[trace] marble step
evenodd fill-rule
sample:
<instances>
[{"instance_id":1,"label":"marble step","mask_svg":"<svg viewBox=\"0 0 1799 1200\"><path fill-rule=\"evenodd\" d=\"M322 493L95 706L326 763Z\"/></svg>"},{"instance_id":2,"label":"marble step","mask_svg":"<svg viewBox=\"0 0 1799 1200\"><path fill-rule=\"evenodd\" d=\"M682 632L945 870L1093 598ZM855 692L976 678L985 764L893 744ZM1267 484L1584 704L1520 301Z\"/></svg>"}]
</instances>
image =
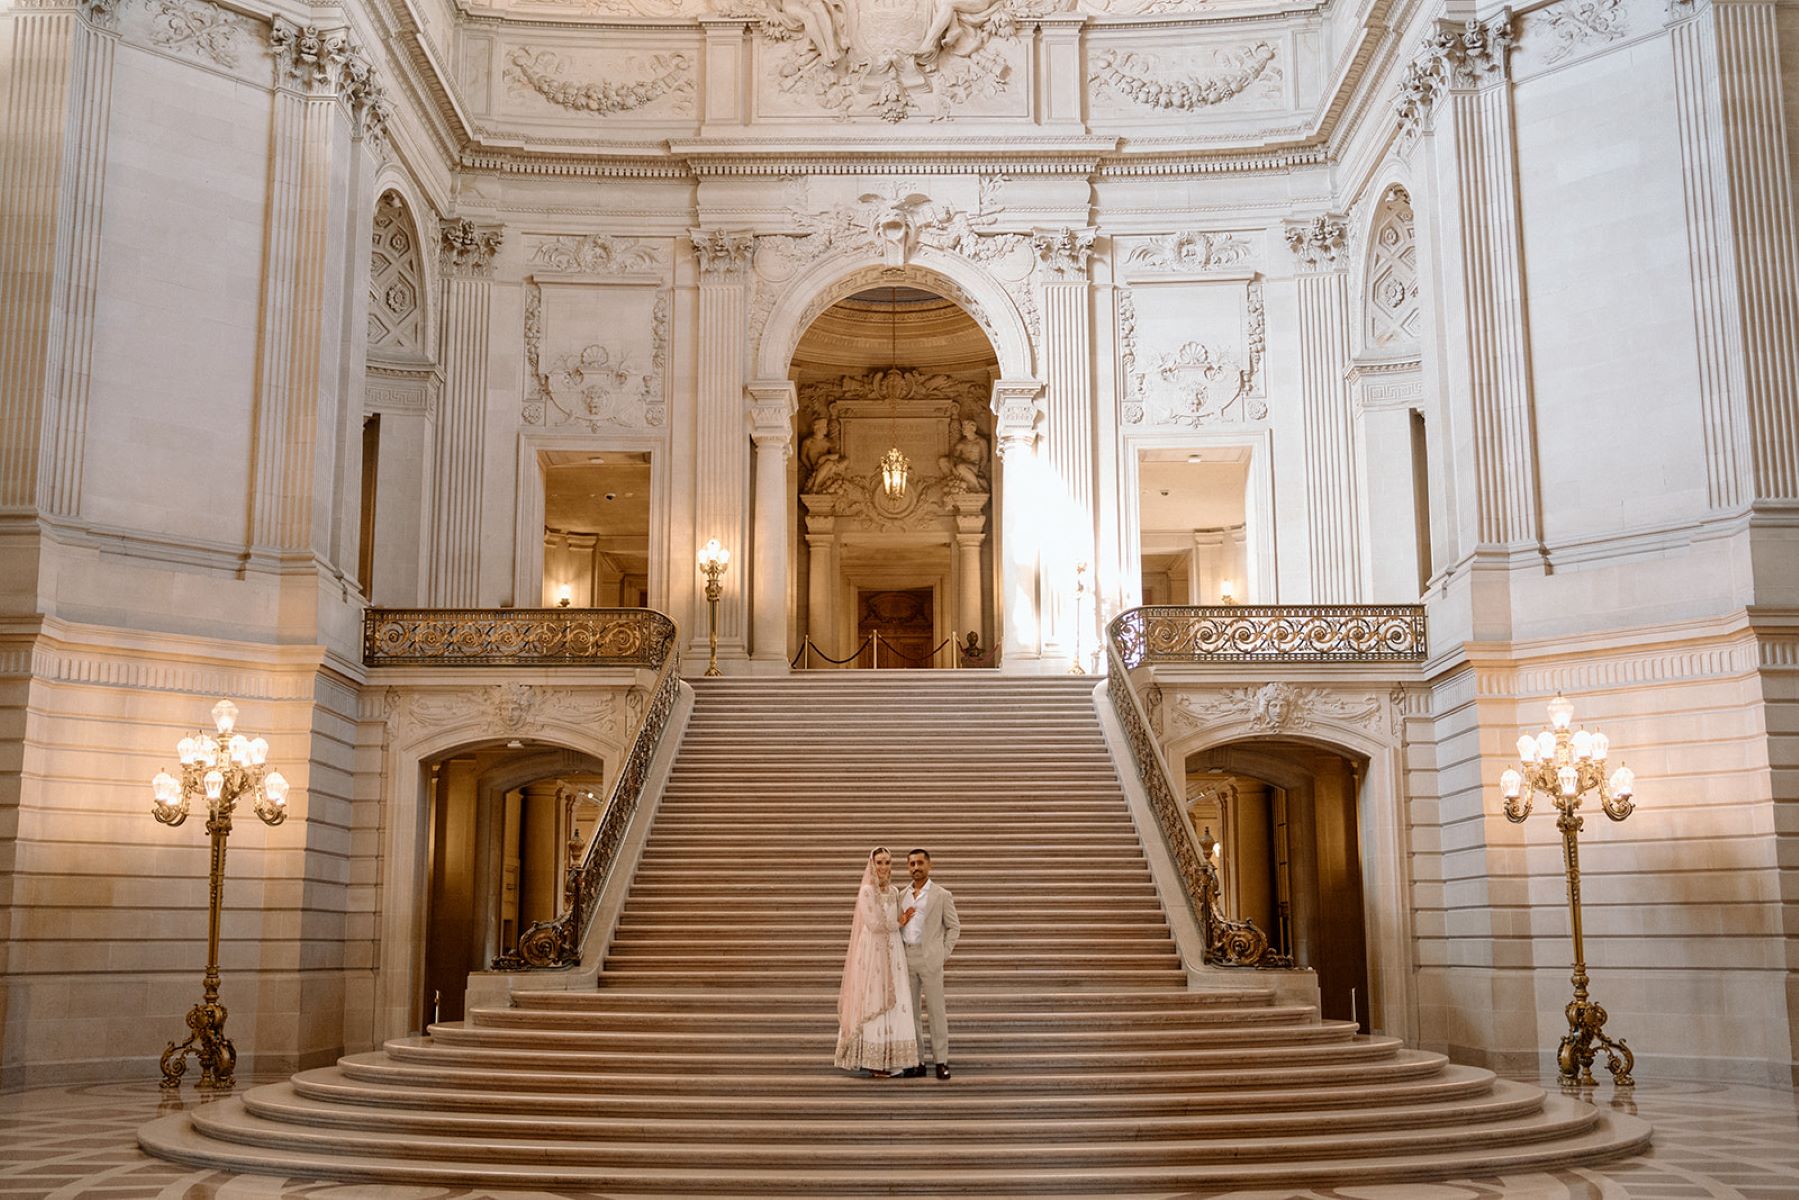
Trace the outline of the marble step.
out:
<instances>
[{"instance_id":1,"label":"marble step","mask_svg":"<svg viewBox=\"0 0 1799 1200\"><path fill-rule=\"evenodd\" d=\"M959 1020L954 1027L954 1058L958 1064L990 1054L999 1055L1037 1051L1054 1056L1163 1050L1177 1052L1238 1046L1254 1048L1343 1042L1354 1036L1355 1026L1345 1022L1240 1023L1224 1027L1157 1029L1044 1029L1038 1026L1009 1030L971 1028ZM666 1030L503 1028L483 1023L450 1022L430 1024L425 1032L438 1047L503 1050L588 1051L622 1054L655 1054L670 1045ZM714 1054L720 1063L734 1063L749 1044L759 1055L776 1052L800 1059L828 1060L835 1051L837 1030L832 1026L802 1031L758 1031L752 1039L738 1031L682 1029L679 1043L682 1054Z\"/></svg>"},{"instance_id":2,"label":"marble step","mask_svg":"<svg viewBox=\"0 0 1799 1200\"><path fill-rule=\"evenodd\" d=\"M630 1096L658 1106L668 1096L728 1098L741 1105L746 1094L762 1100L840 1096L844 1085L861 1081L828 1065L786 1063L774 1072L739 1069L723 1075L700 1062L700 1072L588 1072L533 1067L503 1067L490 1060L473 1062L391 1055L380 1051L342 1057L336 1067L347 1078L376 1085L436 1089L489 1089L508 1092ZM1317 1056L1302 1060L1264 1055L1205 1071L1157 1066L1126 1071L1023 1071L999 1069L972 1070L957 1062L956 1095L970 1098L1050 1096L1076 1093L1099 1096L1208 1092L1233 1094L1240 1090L1379 1088L1440 1078L1448 1063L1441 1054L1403 1050L1365 1057Z\"/></svg>"},{"instance_id":3,"label":"marble step","mask_svg":"<svg viewBox=\"0 0 1799 1200\"><path fill-rule=\"evenodd\" d=\"M469 1012L465 1023L479 1028L508 1029L655 1032L674 1038L711 1034L722 1028L748 1033L803 1033L837 1035L835 1011L825 1006L812 1011L762 1012L747 1007L709 1012L604 1012L478 1007ZM965 1034L1024 1032L1051 1038L1066 1032L1118 1031L1133 1036L1145 1031L1182 1033L1221 1027L1250 1027L1310 1023L1316 1018L1316 1010L1306 1005L1181 1010L1119 1009L1107 1011L955 1011L957 1040Z\"/></svg>"},{"instance_id":4,"label":"marble step","mask_svg":"<svg viewBox=\"0 0 1799 1200\"><path fill-rule=\"evenodd\" d=\"M769 1145L814 1142L828 1137L839 1143L882 1143L900 1136L952 1145L1000 1140L1010 1145L1089 1141L1121 1142L1228 1137L1260 1137L1328 1128L1334 1132L1435 1128L1528 1117L1540 1110L1546 1098L1540 1089L1504 1082L1488 1085L1476 1094L1426 1102L1365 1104L1354 1109L1247 1111L1116 1116L1069 1112L1051 1118L1041 1114L1002 1118L988 1110L979 1125L964 1115L943 1113L940 1098L919 1085L896 1082L890 1089L874 1088L878 1099L901 1106L880 1122L846 1122L840 1109L821 1105L809 1116L767 1113L760 1105L741 1108L724 1120L631 1113L612 1115L546 1113L528 1096L517 1111L459 1111L434 1102L429 1108L397 1111L302 1094L290 1082L254 1088L244 1096L246 1112L265 1120L313 1127L401 1131L429 1136L511 1136L617 1142L643 1138L673 1144L754 1142Z\"/></svg>"},{"instance_id":5,"label":"marble step","mask_svg":"<svg viewBox=\"0 0 1799 1200\"><path fill-rule=\"evenodd\" d=\"M1486 1096L1497 1086L1493 1073L1480 1068L1438 1063L1413 1076L1353 1074L1340 1083L1277 1081L1272 1086L1177 1090L1072 1089L1040 1092L1020 1087L995 1088L990 1081L952 1080L958 1086L931 1094L931 1116L959 1121L1183 1116L1211 1113L1327 1112L1367 1107L1372 1100L1395 1106L1455 1103ZM524 1112L555 1116L643 1116L646 1097L579 1090L510 1090L497 1086L420 1086L413 1076L399 1084L347 1074L339 1065L300 1072L289 1082L298 1095L335 1104L466 1112ZM838 1081L789 1094L759 1093L755 1110L760 1117L802 1120L856 1115L892 1120L892 1094L846 1072ZM675 1119L735 1119L745 1116L741 1093L720 1085L714 1094L663 1092L654 1096L654 1109Z\"/></svg>"},{"instance_id":6,"label":"marble step","mask_svg":"<svg viewBox=\"0 0 1799 1200\"><path fill-rule=\"evenodd\" d=\"M985 1180L1012 1187L1062 1170L1096 1180L1140 1172L1155 1178L1172 1178L1183 1169L1206 1171L1226 1162L1253 1162L1259 1166L1309 1160L1343 1160L1449 1153L1490 1153L1568 1141L1602 1128L1598 1110L1588 1104L1545 1098L1538 1111L1451 1130L1435 1128L1290 1132L1134 1141L975 1142L931 1141L903 1137L863 1142L817 1137L800 1148L757 1142L590 1141L531 1135L508 1137L317 1128L264 1119L248 1112L240 1098L204 1105L188 1114L195 1132L225 1144L277 1150L465 1164L480 1172L504 1163L508 1168L595 1169L592 1185L620 1189L623 1171L648 1171L661 1188L677 1170L719 1182L736 1172L735 1186L756 1182L757 1172L778 1178L782 1195L884 1171L955 1180L955 1186Z\"/></svg>"},{"instance_id":7,"label":"marble step","mask_svg":"<svg viewBox=\"0 0 1799 1200\"><path fill-rule=\"evenodd\" d=\"M1184 982L1163 990L1109 992L1098 988L1080 992L1057 991L1033 992L1018 988L1004 995L963 989L951 978L946 984L946 1003L961 1012L1029 1012L1051 1014L1087 1014L1128 1010L1134 1012L1180 1012L1268 1007L1274 1000L1272 988L1248 985L1240 989L1186 990ZM834 981L829 987L781 992L760 990L744 997L683 991L620 993L605 991L517 991L512 996L514 1009L566 1011L681 1011L720 1012L737 1011L751 1003L758 1012L833 1012L838 990Z\"/></svg>"},{"instance_id":8,"label":"marble step","mask_svg":"<svg viewBox=\"0 0 1799 1200\"><path fill-rule=\"evenodd\" d=\"M615 932L608 952L622 959L641 953L703 954L727 947L732 952L751 956L829 950L841 956L847 949L847 931L824 932L815 926L770 926L758 922L752 927L735 929L729 940L721 942L715 931L709 939L694 939L692 929L668 925L625 925ZM1006 948L1027 949L1033 952L1109 950L1133 953L1174 953L1174 944L1166 929L1146 922L1139 926L1104 925L1091 927L1095 932L1086 933L1053 923L1038 927L976 928L965 930L957 944L956 955L993 953Z\"/></svg>"},{"instance_id":9,"label":"marble step","mask_svg":"<svg viewBox=\"0 0 1799 1200\"><path fill-rule=\"evenodd\" d=\"M801 970L740 968L711 970L675 967L651 969L636 966L624 973L602 972L598 986L609 989L685 987L753 992L760 987L774 990L835 985L841 981L840 962L827 969ZM1132 988L1163 990L1180 985L1185 975L1177 968L1131 971L1113 968L1098 974L1083 970L1010 968L987 970L952 967L949 974L957 986L969 990L1011 990L1021 985L1070 990L1094 989L1109 990Z\"/></svg>"},{"instance_id":10,"label":"marble step","mask_svg":"<svg viewBox=\"0 0 1799 1200\"><path fill-rule=\"evenodd\" d=\"M1175 1071L1232 1073L1256 1065L1333 1067L1354 1061L1391 1058L1402 1048L1396 1038L1355 1036L1349 1030L1325 1026L1307 1041L1287 1029L1264 1030L1237 1043L1211 1042L1170 1049L1114 1048L1065 1049L964 1047L954 1042L953 1062L960 1073L1125 1074ZM756 1039L739 1039L735 1049L666 1049L592 1050L456 1045L421 1037L389 1039L382 1049L394 1061L497 1070L570 1072L595 1080L617 1075L680 1074L727 1070L733 1073L829 1073L834 1070L828 1053L798 1055L769 1051Z\"/></svg>"}]
</instances>

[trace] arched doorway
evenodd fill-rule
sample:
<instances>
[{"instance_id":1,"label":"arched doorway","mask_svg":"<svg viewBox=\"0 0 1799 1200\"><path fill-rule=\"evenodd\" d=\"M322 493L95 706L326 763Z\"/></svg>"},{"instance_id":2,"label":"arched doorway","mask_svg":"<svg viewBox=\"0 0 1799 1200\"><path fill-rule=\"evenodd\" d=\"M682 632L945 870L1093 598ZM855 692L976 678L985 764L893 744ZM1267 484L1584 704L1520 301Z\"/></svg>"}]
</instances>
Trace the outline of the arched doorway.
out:
<instances>
[{"instance_id":1,"label":"arched doorway","mask_svg":"<svg viewBox=\"0 0 1799 1200\"><path fill-rule=\"evenodd\" d=\"M602 763L591 756L571 750L501 744L474 745L438 757L425 764L427 885L424 920L421 1022L461 1020L469 972L488 969L496 957L516 947L520 935L534 922L551 919L563 912L569 865L583 853L601 814L607 791Z\"/></svg>"},{"instance_id":2,"label":"arched doorway","mask_svg":"<svg viewBox=\"0 0 1799 1200\"><path fill-rule=\"evenodd\" d=\"M1226 911L1232 917L1253 919L1294 962L1317 972L1322 1017L1357 1021L1366 1033L1381 1023L1369 985L1368 939L1363 881L1361 793L1367 774L1365 759L1300 739L1263 738L1224 745L1189 755L1186 761L1187 812L1197 832L1209 830L1218 843L1217 860Z\"/></svg>"},{"instance_id":3,"label":"arched doorway","mask_svg":"<svg viewBox=\"0 0 1799 1200\"><path fill-rule=\"evenodd\" d=\"M795 526L794 624L798 666L948 667L957 664L956 648L972 633L983 648L994 641L993 426L988 403L1001 366L986 333L958 302L928 287L895 283L854 292L820 312L797 342L789 373L796 387L795 458L791 481ZM906 466L902 484L883 476L883 460L896 451Z\"/></svg>"}]
</instances>

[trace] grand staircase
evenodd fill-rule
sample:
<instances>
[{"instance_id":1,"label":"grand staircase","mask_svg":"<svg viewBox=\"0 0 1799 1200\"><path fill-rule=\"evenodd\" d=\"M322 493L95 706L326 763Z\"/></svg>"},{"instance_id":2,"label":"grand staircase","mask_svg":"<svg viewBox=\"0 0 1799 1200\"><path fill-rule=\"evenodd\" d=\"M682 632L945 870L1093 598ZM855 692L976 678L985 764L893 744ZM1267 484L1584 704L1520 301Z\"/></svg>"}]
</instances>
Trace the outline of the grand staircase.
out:
<instances>
[{"instance_id":1,"label":"grand staircase","mask_svg":"<svg viewBox=\"0 0 1799 1200\"><path fill-rule=\"evenodd\" d=\"M906 1194L925 1196L1165 1195L1199 1188L1391 1181L1533 1170L1612 1157L1645 1144L1646 1125L1317 1017L1313 1008L1278 1004L1250 972L1232 989L1190 991L1093 710L1090 679L1015 679L974 672L892 672L769 680L699 680L694 714L595 991L523 991L512 1008L475 1009L468 1019L145 1126L142 1146L163 1157L227 1169L360 1180L719 1196ZM856 884L869 848L930 848L937 880L955 893L965 932L947 970L954 1078L872 1080L834 1070L835 998Z\"/></svg>"}]
</instances>

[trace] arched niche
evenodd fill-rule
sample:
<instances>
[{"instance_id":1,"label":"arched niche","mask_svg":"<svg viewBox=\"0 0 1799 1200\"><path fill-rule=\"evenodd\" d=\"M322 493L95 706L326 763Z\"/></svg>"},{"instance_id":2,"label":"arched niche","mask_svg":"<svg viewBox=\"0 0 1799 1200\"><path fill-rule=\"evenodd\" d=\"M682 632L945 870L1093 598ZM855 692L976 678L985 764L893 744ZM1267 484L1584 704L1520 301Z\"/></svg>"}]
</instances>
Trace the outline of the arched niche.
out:
<instances>
[{"instance_id":1,"label":"arched niche","mask_svg":"<svg viewBox=\"0 0 1799 1200\"><path fill-rule=\"evenodd\" d=\"M1364 271L1362 341L1368 353L1385 357L1410 357L1419 354L1423 321L1415 217L1408 189L1398 182L1386 186L1373 210L1367 241L1368 252Z\"/></svg>"}]
</instances>

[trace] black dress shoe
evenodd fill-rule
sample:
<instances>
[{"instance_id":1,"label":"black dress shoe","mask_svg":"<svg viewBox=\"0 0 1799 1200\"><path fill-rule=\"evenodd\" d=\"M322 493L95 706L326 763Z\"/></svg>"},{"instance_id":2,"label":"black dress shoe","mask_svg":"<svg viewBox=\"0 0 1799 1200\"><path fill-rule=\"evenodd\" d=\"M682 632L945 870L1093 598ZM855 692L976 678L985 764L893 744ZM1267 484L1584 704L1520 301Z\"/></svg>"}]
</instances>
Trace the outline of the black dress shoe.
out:
<instances>
[{"instance_id":1,"label":"black dress shoe","mask_svg":"<svg viewBox=\"0 0 1799 1200\"><path fill-rule=\"evenodd\" d=\"M926 1068L922 1065L912 1066L897 1073L902 1077L909 1078L916 1078L923 1077L926 1073Z\"/></svg>"},{"instance_id":2,"label":"black dress shoe","mask_svg":"<svg viewBox=\"0 0 1799 1200\"><path fill-rule=\"evenodd\" d=\"M940 1062L936 1064L936 1075L939 1080L947 1080L951 1078L951 1073L947 1063ZM921 1074L923 1069L920 1069Z\"/></svg>"}]
</instances>

